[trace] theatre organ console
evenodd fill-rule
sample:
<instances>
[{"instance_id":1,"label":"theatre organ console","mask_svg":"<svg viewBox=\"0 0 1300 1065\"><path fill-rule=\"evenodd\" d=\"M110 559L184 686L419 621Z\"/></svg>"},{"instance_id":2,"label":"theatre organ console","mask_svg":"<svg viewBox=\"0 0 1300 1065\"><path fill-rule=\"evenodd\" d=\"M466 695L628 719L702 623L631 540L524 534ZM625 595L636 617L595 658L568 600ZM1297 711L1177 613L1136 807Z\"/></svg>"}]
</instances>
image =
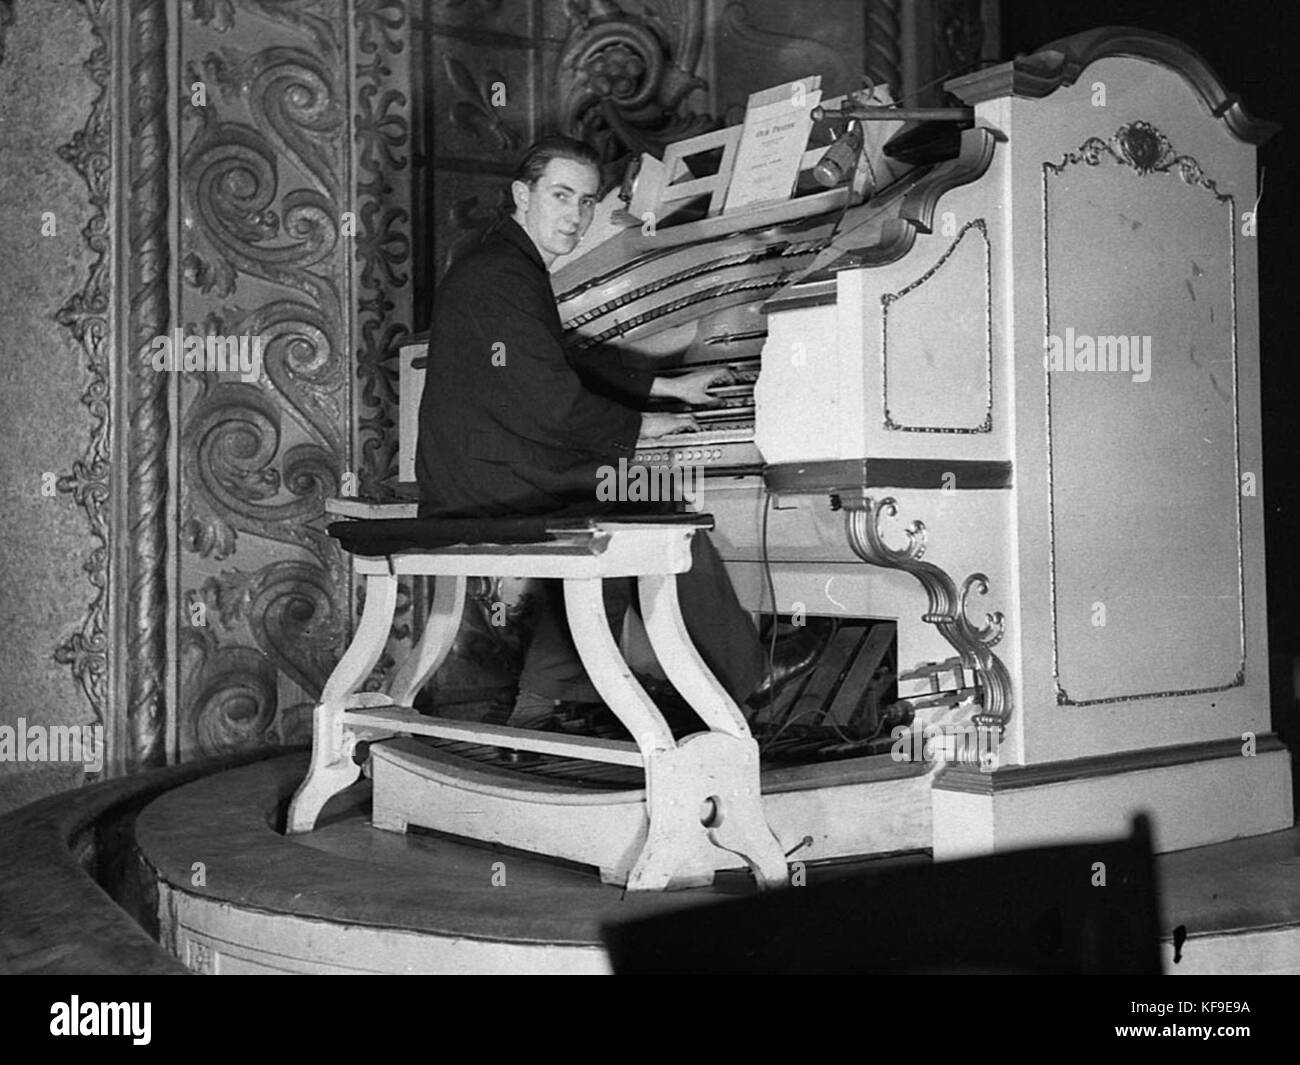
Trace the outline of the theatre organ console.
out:
<instances>
[{"instance_id":1,"label":"theatre organ console","mask_svg":"<svg viewBox=\"0 0 1300 1065\"><path fill-rule=\"evenodd\" d=\"M1269 735L1262 508L1250 487L1260 468L1254 153L1272 127L1250 117L1194 52L1160 35L1110 27L1057 42L1032 55L946 83L974 118L948 128L937 157L921 157L863 203L781 224L723 216L648 232L635 225L562 267L553 278L563 320L576 347L608 346L661 371L714 364L734 371L720 408L697 411L701 431L641 443L638 460L702 466L715 534L742 599L760 612L769 567L778 612L895 620L899 669L916 692L966 689L974 699L936 703L996 740L968 748L927 782L925 806L894 839L954 854L1119 831L1138 808L1155 813L1157 846L1169 850L1290 825L1287 752ZM1051 337L1069 339L1077 358L1052 361ZM872 819L869 803L842 816Z\"/></svg>"},{"instance_id":2,"label":"theatre organ console","mask_svg":"<svg viewBox=\"0 0 1300 1065\"><path fill-rule=\"evenodd\" d=\"M639 443L638 462L701 467L716 540L741 599L757 613L893 623L904 740L867 757L766 771L762 788L808 859L931 848L937 858L1126 832L1133 813L1152 814L1157 849L1178 849L1291 825L1288 753L1269 731L1264 585L1256 261L1254 245L1255 147L1273 131L1228 94L1199 57L1176 41L1140 31L1106 27L945 84L969 110L965 119L900 135L866 200L802 215L798 204L645 228L639 221L559 265L552 282L571 345L669 373L710 364L730 370L713 407L695 411L700 431ZM839 664L819 711L832 717L866 695L872 678L854 665L869 640L825 652Z\"/></svg>"}]
</instances>

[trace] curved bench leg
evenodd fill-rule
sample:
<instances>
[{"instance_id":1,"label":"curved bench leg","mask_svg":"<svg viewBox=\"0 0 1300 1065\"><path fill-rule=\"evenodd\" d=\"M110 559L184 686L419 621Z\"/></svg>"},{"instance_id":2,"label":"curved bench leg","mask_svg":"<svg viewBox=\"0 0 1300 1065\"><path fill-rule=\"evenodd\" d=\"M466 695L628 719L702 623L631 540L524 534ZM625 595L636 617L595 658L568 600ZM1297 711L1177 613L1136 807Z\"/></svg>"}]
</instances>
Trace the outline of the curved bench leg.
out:
<instances>
[{"instance_id":1,"label":"curved bench leg","mask_svg":"<svg viewBox=\"0 0 1300 1065\"><path fill-rule=\"evenodd\" d=\"M676 745L669 727L625 661L611 633L605 611L601 578L566 578L563 584L570 631L584 667L594 687L611 710L628 729L645 760L653 752L673 749Z\"/></svg>"},{"instance_id":2,"label":"curved bench leg","mask_svg":"<svg viewBox=\"0 0 1300 1065\"><path fill-rule=\"evenodd\" d=\"M710 730L741 738L749 738L751 733L743 714L701 658L688 633L680 610L676 574L640 577L639 590L644 625L657 659L671 683L693 708Z\"/></svg>"},{"instance_id":3,"label":"curved bench leg","mask_svg":"<svg viewBox=\"0 0 1300 1065\"><path fill-rule=\"evenodd\" d=\"M467 578L462 576L440 576L435 579L434 596L424 630L416 644L396 671L388 687L388 693L394 705L409 708L414 697L445 660L451 649L460 626L466 597Z\"/></svg>"},{"instance_id":4,"label":"curved bench leg","mask_svg":"<svg viewBox=\"0 0 1300 1065\"><path fill-rule=\"evenodd\" d=\"M682 743L673 772L689 772L696 806L708 805L713 814L704 826L713 845L737 854L750 867L761 889L785 885L787 865L779 844L766 822L762 800L759 752L743 714L701 658L689 636L679 606L676 575L653 575L640 578L640 596L646 628L656 655L671 682L711 730L710 735L690 737ZM698 808L693 822L686 827L697 833L701 826ZM660 819L678 819L678 811L660 812ZM701 794L700 787L713 786L715 791ZM652 866L647 865L642 875L649 878Z\"/></svg>"},{"instance_id":5,"label":"curved bench leg","mask_svg":"<svg viewBox=\"0 0 1300 1065\"><path fill-rule=\"evenodd\" d=\"M692 858L697 868L701 833L713 846L734 853L751 869L760 889L781 887L787 883L787 865L781 846L765 820L762 805L757 744L753 741L711 732L687 737L676 750L658 753L647 761L647 798L649 829L646 841L627 881L628 890L657 890L711 883L712 869L691 874Z\"/></svg>"},{"instance_id":6,"label":"curved bench leg","mask_svg":"<svg viewBox=\"0 0 1300 1065\"><path fill-rule=\"evenodd\" d=\"M328 680L313 714L313 748L309 772L290 803L286 830L289 834L312 830L323 806L335 794L352 784L361 772L351 758L356 739L344 727L344 715L350 698L358 691L382 655L392 624L397 602L398 580L390 574L367 575L365 608L354 638Z\"/></svg>"},{"instance_id":7,"label":"curved bench leg","mask_svg":"<svg viewBox=\"0 0 1300 1065\"><path fill-rule=\"evenodd\" d=\"M314 709L313 749L309 772L289 805L286 834L313 831L320 812L329 799L355 782L362 769L352 759L355 737L344 735L341 712L320 703Z\"/></svg>"},{"instance_id":8,"label":"curved bench leg","mask_svg":"<svg viewBox=\"0 0 1300 1065\"><path fill-rule=\"evenodd\" d=\"M647 629L657 656L673 682L715 731L688 737L679 745L619 652L606 622L600 580L565 580L569 622L576 646L595 688L636 739L645 763L648 825L646 841L628 879L627 890L653 890L711 882L713 865L701 861L702 835L714 846L733 852L751 868L761 888L784 885L787 862L763 815L758 748L737 708L705 665L687 636L677 599L675 575L642 577L641 595Z\"/></svg>"}]
</instances>

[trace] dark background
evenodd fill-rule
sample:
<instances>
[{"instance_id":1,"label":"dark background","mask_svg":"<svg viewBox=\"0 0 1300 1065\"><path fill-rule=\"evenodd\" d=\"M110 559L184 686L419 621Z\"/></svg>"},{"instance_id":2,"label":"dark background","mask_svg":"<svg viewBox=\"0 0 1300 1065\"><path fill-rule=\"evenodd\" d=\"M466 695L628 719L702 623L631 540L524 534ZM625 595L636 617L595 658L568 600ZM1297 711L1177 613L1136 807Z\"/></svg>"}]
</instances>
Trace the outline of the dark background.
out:
<instances>
[{"instance_id":1,"label":"dark background","mask_svg":"<svg viewBox=\"0 0 1300 1065\"><path fill-rule=\"evenodd\" d=\"M1269 645L1273 728L1291 748L1293 767L1300 769L1300 707L1294 678L1300 670L1300 565L1300 422L1295 405L1298 394L1296 292L1294 280L1296 203L1289 179L1296 173L1300 120L1295 108L1297 20L1289 3L1172 2L1168 0L1001 0L1002 57L1030 52L1059 37L1105 25L1132 26L1164 33L1189 45L1209 63L1229 93L1236 93L1251 116L1281 123L1284 128L1258 150L1258 164L1265 172L1258 214L1264 470L1257 483L1265 506ZM1300 813L1300 791L1293 789L1297 809Z\"/></svg>"}]
</instances>

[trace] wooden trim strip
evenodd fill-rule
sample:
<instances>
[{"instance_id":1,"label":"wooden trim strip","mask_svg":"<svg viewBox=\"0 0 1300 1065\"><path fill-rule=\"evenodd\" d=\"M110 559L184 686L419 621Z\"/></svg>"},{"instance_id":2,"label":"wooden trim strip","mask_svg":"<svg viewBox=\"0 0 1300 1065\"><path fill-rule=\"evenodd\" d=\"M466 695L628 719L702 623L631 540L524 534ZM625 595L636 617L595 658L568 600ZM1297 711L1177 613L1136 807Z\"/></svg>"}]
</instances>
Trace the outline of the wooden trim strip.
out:
<instances>
[{"instance_id":1,"label":"wooden trim strip","mask_svg":"<svg viewBox=\"0 0 1300 1065\"><path fill-rule=\"evenodd\" d=\"M1128 751L1021 767L1012 767L991 773L982 772L976 767L946 766L935 779L934 790L980 795L993 795L1008 791L1078 781L1086 779L1221 759L1242 757L1242 741L1236 737L1136 751ZM1285 745L1273 732L1257 736L1256 755L1287 750Z\"/></svg>"},{"instance_id":2,"label":"wooden trim strip","mask_svg":"<svg viewBox=\"0 0 1300 1065\"><path fill-rule=\"evenodd\" d=\"M975 490L982 489L1007 489L1012 486L1013 472L1012 462L997 460L918 459L893 459L879 458L775 464L767 467L764 476L767 489L778 494L823 494L882 487L901 488Z\"/></svg>"},{"instance_id":3,"label":"wooden trim strip","mask_svg":"<svg viewBox=\"0 0 1300 1065\"><path fill-rule=\"evenodd\" d=\"M771 299L764 304L762 309L765 314L816 306L834 306L837 302L837 283L833 277L817 282L800 286L799 290Z\"/></svg>"}]
</instances>

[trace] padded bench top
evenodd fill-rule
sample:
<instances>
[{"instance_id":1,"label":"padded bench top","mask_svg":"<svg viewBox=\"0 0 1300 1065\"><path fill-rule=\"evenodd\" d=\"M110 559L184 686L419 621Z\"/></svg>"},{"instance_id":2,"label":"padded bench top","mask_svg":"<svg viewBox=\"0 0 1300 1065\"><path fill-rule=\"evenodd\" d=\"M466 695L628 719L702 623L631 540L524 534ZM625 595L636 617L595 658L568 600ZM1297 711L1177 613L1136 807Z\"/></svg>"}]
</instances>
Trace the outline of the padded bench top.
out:
<instances>
[{"instance_id":1,"label":"padded bench top","mask_svg":"<svg viewBox=\"0 0 1300 1065\"><path fill-rule=\"evenodd\" d=\"M615 566L619 569L633 568L625 574L662 571L656 563L653 570L643 570L647 563L635 561L649 551L669 551L676 555L673 545L686 544L686 564L679 568L674 562L668 572L680 572L689 567L689 541L695 530L714 528L712 514L625 514L583 518L540 516L498 519L454 518L372 518L331 523L327 531L350 553L364 557L391 560L390 572L433 572L430 554L443 558L519 560L526 557L534 561L575 556L606 555L616 533L632 534L618 539L631 541L620 553L627 556ZM449 561L436 567L440 573L471 572ZM424 561L400 565L393 557L413 554ZM687 532L686 536L663 536L667 531ZM475 571L472 575L493 575L485 571ZM531 575L547 576L552 574L539 572Z\"/></svg>"}]
</instances>

